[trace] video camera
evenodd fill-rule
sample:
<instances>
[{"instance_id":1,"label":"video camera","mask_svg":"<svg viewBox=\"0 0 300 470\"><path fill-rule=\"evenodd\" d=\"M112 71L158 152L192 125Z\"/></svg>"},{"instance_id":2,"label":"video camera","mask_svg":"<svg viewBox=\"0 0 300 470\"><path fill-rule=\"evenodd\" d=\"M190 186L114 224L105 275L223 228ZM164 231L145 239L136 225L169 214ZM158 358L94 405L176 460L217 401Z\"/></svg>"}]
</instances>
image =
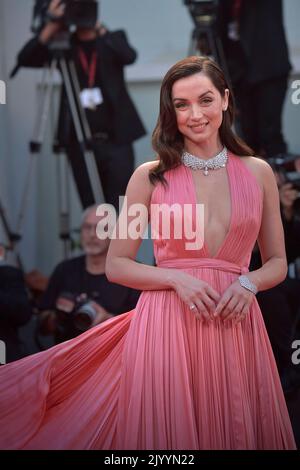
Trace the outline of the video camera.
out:
<instances>
[{"instance_id":1,"label":"video camera","mask_svg":"<svg viewBox=\"0 0 300 470\"><path fill-rule=\"evenodd\" d=\"M62 0L61 3L65 5L65 11L63 17L58 20L61 21L69 28L73 27L92 28L95 26L98 16L98 4L97 0ZM52 0L36 0L33 11L33 15L31 25L31 29L33 33L38 34L49 20L54 20L48 13L49 5Z\"/></svg>"},{"instance_id":2,"label":"video camera","mask_svg":"<svg viewBox=\"0 0 300 470\"><path fill-rule=\"evenodd\" d=\"M214 26L217 20L218 8L218 0L213 0L209 1L203 0L184 0L184 4L188 7L190 13L195 24L196 29L205 26L205 27Z\"/></svg>"},{"instance_id":3,"label":"video camera","mask_svg":"<svg viewBox=\"0 0 300 470\"><path fill-rule=\"evenodd\" d=\"M89 329L93 322L96 317L97 313L93 305L93 299L84 294L77 296L69 292L62 292L57 299L56 304L56 309L57 317L59 325L63 328L66 322L71 322L75 328L81 331L85 331Z\"/></svg>"},{"instance_id":4,"label":"video camera","mask_svg":"<svg viewBox=\"0 0 300 470\"><path fill-rule=\"evenodd\" d=\"M300 196L300 172L295 169L295 160L300 157L293 155L287 158L276 157L274 158L269 158L268 161L272 167L280 176L283 184L287 183L291 183L294 189L298 191Z\"/></svg>"},{"instance_id":5,"label":"video camera","mask_svg":"<svg viewBox=\"0 0 300 470\"><path fill-rule=\"evenodd\" d=\"M183 0L189 11L195 26L192 32L189 50L189 55L194 55L199 53L204 56L213 57L216 62L221 66L229 82L230 80L222 42L219 36L220 8L220 4L219 0Z\"/></svg>"},{"instance_id":6,"label":"video camera","mask_svg":"<svg viewBox=\"0 0 300 470\"><path fill-rule=\"evenodd\" d=\"M286 172L285 174L286 178L286 182L291 183L294 189L296 189L299 193L298 197L300 197L300 173L295 171L293 172Z\"/></svg>"},{"instance_id":7,"label":"video camera","mask_svg":"<svg viewBox=\"0 0 300 470\"><path fill-rule=\"evenodd\" d=\"M284 184L290 183L293 189L297 191L297 196L293 204L293 210L295 219L300 220L300 172L295 169L295 162L300 156L292 155L284 158L278 157L273 158L269 158L268 161L273 169L279 176L280 183L279 184L280 186Z\"/></svg>"}]
</instances>

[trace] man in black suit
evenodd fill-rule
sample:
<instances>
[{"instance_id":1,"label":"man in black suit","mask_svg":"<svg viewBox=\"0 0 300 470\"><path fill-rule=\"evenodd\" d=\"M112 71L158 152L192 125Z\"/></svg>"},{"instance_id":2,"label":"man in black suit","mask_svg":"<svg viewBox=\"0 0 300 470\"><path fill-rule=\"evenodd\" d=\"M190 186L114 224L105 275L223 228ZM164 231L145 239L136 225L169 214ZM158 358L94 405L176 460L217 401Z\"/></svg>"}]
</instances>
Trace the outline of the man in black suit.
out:
<instances>
[{"instance_id":1,"label":"man in black suit","mask_svg":"<svg viewBox=\"0 0 300 470\"><path fill-rule=\"evenodd\" d=\"M106 202L112 204L118 209L119 196L124 194L129 179L134 169L134 156L132 142L145 134L145 130L132 101L127 91L124 79L124 66L134 63L136 57L136 53L127 42L125 32L121 30L112 32L108 31L104 26L97 24L92 28L77 28L70 40L70 53L77 71L81 92L81 100L90 126L93 139L93 148ZM87 207L95 203L90 184L83 154L78 144L74 128L71 119L65 91L62 90L58 136L58 142L66 148L83 208ZM64 5L60 0L52 0L49 6L48 14L49 20L39 34L28 42L20 52L18 56L18 66L41 67L46 63L51 63L52 51L48 48L53 39L64 27L63 19Z\"/></svg>"},{"instance_id":2,"label":"man in black suit","mask_svg":"<svg viewBox=\"0 0 300 470\"><path fill-rule=\"evenodd\" d=\"M291 66L289 61L287 44L284 30L282 0L222 0L219 4L219 27L230 76L232 82L239 111L239 116L242 133L245 140L254 150L268 158L286 154L287 146L283 136L281 119L284 101L287 88L287 81Z\"/></svg>"}]
</instances>

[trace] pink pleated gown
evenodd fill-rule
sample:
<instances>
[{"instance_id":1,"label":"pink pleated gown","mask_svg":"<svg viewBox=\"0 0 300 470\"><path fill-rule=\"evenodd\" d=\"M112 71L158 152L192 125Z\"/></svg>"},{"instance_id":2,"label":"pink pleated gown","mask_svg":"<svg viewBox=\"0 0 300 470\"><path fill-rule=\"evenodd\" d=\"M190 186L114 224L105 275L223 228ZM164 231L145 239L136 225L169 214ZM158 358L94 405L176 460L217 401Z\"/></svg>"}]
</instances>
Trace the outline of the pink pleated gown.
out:
<instances>
[{"instance_id":1,"label":"pink pleated gown","mask_svg":"<svg viewBox=\"0 0 300 470\"><path fill-rule=\"evenodd\" d=\"M258 304L255 298L250 312L242 323L225 325L219 318L211 322L199 322L173 290L143 292L134 310L113 318L73 339L0 368L0 449L240 449L295 449L295 444L287 409L272 351ZM205 243L201 250L185 250L185 239L153 240L157 266L182 269L194 276L207 282L221 294L243 272L247 272L251 253L259 232L262 209L262 192L255 179L240 158L230 154L227 167L231 196L231 220L227 236L215 256L210 256ZM165 174L169 185L165 188L159 183L154 190L151 203L183 204L196 203L196 191L191 171L183 165Z\"/></svg>"}]
</instances>

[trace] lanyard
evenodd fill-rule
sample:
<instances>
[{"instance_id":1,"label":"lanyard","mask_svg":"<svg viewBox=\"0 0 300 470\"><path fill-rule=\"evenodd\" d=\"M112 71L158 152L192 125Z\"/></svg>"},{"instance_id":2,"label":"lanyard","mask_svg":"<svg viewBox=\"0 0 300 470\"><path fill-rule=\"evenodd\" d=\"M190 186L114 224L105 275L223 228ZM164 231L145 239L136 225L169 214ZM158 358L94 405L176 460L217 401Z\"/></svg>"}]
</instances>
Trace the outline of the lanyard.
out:
<instances>
[{"instance_id":1,"label":"lanyard","mask_svg":"<svg viewBox=\"0 0 300 470\"><path fill-rule=\"evenodd\" d=\"M92 89L95 82L96 69L97 61L97 53L95 50L92 54L90 64L88 64L87 56L86 55L81 47L79 47L79 57L82 67L84 71L88 77L88 87Z\"/></svg>"}]
</instances>

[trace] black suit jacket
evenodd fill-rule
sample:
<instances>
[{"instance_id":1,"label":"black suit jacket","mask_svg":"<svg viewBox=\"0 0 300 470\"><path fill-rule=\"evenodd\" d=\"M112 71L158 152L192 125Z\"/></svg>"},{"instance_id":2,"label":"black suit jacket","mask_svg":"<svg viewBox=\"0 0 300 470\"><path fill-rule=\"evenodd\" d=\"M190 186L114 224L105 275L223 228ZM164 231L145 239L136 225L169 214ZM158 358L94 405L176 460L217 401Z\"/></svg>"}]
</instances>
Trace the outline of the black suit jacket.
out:
<instances>
[{"instance_id":1,"label":"black suit jacket","mask_svg":"<svg viewBox=\"0 0 300 470\"><path fill-rule=\"evenodd\" d=\"M129 143L145 135L145 129L130 97L127 91L124 78L124 66L131 64L136 60L136 52L128 43L125 32L121 30L118 31L108 32L102 36L97 37L96 41L97 59L97 66L95 86L100 86L104 99L109 109L109 113L113 130L113 142L122 144ZM38 38L34 37L23 47L18 56L18 62L19 66L32 67L41 67L46 64L50 64L53 54L47 46L39 42ZM75 35L71 35L71 55L75 63L81 88L87 87L87 78L79 64L77 49L78 41ZM61 106L61 117L60 121L67 127L70 118L66 98L63 91Z\"/></svg>"},{"instance_id":2,"label":"black suit jacket","mask_svg":"<svg viewBox=\"0 0 300 470\"><path fill-rule=\"evenodd\" d=\"M10 266L0 266L0 340L4 341L6 345L6 360L9 362L19 359L24 356L18 333L19 327L27 323L33 314L26 288L22 272L17 268Z\"/></svg>"},{"instance_id":3,"label":"black suit jacket","mask_svg":"<svg viewBox=\"0 0 300 470\"><path fill-rule=\"evenodd\" d=\"M291 68L289 60L288 51L283 22L283 17L282 0L242 0L240 14L240 41L239 45L228 39L227 32L228 23L231 21L231 15L233 0L222 0L219 4L219 29L229 67L230 74L233 78L232 82L236 82L241 79L248 84L254 84L262 81L280 77L287 75Z\"/></svg>"}]
</instances>

